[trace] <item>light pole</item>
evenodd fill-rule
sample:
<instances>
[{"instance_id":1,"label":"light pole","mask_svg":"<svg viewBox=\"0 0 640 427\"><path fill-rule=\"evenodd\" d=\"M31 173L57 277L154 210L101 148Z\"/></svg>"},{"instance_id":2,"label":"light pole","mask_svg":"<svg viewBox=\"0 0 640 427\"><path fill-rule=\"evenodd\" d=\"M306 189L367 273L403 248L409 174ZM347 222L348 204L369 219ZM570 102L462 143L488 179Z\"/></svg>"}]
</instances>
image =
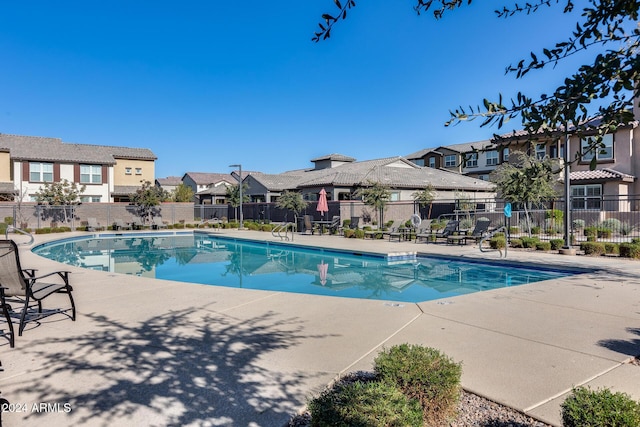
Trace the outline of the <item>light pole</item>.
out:
<instances>
[{"instance_id":1,"label":"light pole","mask_svg":"<svg viewBox=\"0 0 640 427\"><path fill-rule=\"evenodd\" d=\"M229 167L236 168L238 168L239 172L239 178L238 176L239 184L239 200L240 198L239 205L239 229L243 229L243 196L242 169L242 165L240 164L231 164L233 165L229 165Z\"/></svg>"}]
</instances>

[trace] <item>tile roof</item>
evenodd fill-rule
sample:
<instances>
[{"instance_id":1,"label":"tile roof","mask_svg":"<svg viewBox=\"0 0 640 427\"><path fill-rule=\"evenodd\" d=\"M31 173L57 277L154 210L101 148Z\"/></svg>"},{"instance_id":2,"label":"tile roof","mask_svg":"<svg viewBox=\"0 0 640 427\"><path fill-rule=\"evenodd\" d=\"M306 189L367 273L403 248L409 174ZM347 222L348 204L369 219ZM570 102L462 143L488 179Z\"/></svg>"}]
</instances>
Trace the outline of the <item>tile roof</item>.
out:
<instances>
[{"instance_id":1,"label":"tile roof","mask_svg":"<svg viewBox=\"0 0 640 427\"><path fill-rule=\"evenodd\" d=\"M141 188L140 186L133 186L115 185L113 190L112 195L130 195L136 193L137 190Z\"/></svg>"},{"instance_id":2,"label":"tile roof","mask_svg":"<svg viewBox=\"0 0 640 427\"><path fill-rule=\"evenodd\" d=\"M297 174L291 173L275 174L255 173L250 176L270 191L280 191L296 189L303 178L303 173Z\"/></svg>"},{"instance_id":3,"label":"tile roof","mask_svg":"<svg viewBox=\"0 0 640 427\"><path fill-rule=\"evenodd\" d=\"M348 162L353 162L357 160L355 158L340 154L336 153L331 154L315 158L310 160L312 162L320 161L325 160L339 161Z\"/></svg>"},{"instance_id":4,"label":"tile roof","mask_svg":"<svg viewBox=\"0 0 640 427\"><path fill-rule=\"evenodd\" d=\"M226 182L232 184L237 184L237 182L230 174L220 173L213 173L191 172L186 172L183 177L188 175L197 185L207 185L216 183L221 182Z\"/></svg>"},{"instance_id":5,"label":"tile roof","mask_svg":"<svg viewBox=\"0 0 640 427\"><path fill-rule=\"evenodd\" d=\"M156 156L149 149L120 147L99 145L64 143L60 138L54 138L0 134L0 147L8 148L12 159L18 160L81 162L111 165L116 163L116 158L128 158L133 159L156 160Z\"/></svg>"},{"instance_id":6,"label":"tile roof","mask_svg":"<svg viewBox=\"0 0 640 427\"><path fill-rule=\"evenodd\" d=\"M226 195L228 187L227 185L223 184L219 185L214 185L210 187L200 191L195 194L199 195Z\"/></svg>"},{"instance_id":7,"label":"tile roof","mask_svg":"<svg viewBox=\"0 0 640 427\"><path fill-rule=\"evenodd\" d=\"M175 186L179 185L183 182L181 177L173 176L168 176L170 177L162 178L156 178L156 180L160 185Z\"/></svg>"},{"instance_id":8,"label":"tile roof","mask_svg":"<svg viewBox=\"0 0 640 427\"><path fill-rule=\"evenodd\" d=\"M634 176L627 174L608 168L594 170L570 172L570 182L583 181L621 181L632 182L636 179Z\"/></svg>"}]
</instances>

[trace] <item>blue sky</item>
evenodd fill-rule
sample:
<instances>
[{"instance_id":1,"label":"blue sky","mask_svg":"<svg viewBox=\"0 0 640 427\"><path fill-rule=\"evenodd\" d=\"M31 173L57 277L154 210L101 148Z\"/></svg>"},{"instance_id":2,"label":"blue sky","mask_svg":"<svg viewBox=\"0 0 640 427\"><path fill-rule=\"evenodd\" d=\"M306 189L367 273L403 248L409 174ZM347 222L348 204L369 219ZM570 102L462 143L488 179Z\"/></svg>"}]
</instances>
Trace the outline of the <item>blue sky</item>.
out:
<instances>
[{"instance_id":1,"label":"blue sky","mask_svg":"<svg viewBox=\"0 0 640 427\"><path fill-rule=\"evenodd\" d=\"M56 137L66 142L150 148L157 155L156 178L193 172L229 172L228 164L241 163L244 169L273 173L312 166L309 159L331 153L340 153L362 160L413 153L423 148L489 139L497 128L480 128L477 121L445 129L449 109L479 103L500 93L509 98L519 90L531 95L552 91L581 60L517 80L503 72L506 66L568 37L580 11L564 16L559 5L532 15L499 20L492 11L502 3L477 1L436 21L430 14L415 15L412 1L360 1L347 20L336 25L330 39L317 44L310 41L322 14L336 8L331 0L283 1L279 2L159 1L36 1L4 3L0 21L0 133Z\"/></svg>"}]
</instances>

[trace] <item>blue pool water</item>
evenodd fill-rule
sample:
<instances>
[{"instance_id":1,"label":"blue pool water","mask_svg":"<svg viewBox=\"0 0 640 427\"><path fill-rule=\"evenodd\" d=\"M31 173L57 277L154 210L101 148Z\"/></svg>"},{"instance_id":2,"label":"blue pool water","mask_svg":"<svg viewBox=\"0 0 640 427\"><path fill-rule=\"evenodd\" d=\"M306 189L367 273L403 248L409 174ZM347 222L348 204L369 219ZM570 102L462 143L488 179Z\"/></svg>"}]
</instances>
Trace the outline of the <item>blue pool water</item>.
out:
<instances>
[{"instance_id":1,"label":"blue pool water","mask_svg":"<svg viewBox=\"0 0 640 427\"><path fill-rule=\"evenodd\" d=\"M84 268L186 282L220 286L405 302L420 302L498 288L518 285L567 276L572 272L526 268L438 258L419 257L412 260L391 260L386 257L315 248L306 248L289 245L214 237L204 234L191 233L180 235L102 235L98 238L70 239L37 246L33 251L41 256L64 263Z\"/></svg>"}]
</instances>

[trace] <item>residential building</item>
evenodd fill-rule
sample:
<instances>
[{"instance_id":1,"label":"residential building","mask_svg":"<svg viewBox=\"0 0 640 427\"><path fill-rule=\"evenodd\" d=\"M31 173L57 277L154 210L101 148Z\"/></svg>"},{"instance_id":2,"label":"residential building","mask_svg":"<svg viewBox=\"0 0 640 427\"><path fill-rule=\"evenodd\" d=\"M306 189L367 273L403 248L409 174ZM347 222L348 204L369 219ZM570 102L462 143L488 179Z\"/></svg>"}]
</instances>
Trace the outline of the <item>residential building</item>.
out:
<instances>
[{"instance_id":1,"label":"residential building","mask_svg":"<svg viewBox=\"0 0 640 427\"><path fill-rule=\"evenodd\" d=\"M182 176L182 182L193 189L195 196L195 202L198 204L226 204L226 193L228 186L237 184L237 180L229 174L217 173L187 172Z\"/></svg>"},{"instance_id":2,"label":"residential building","mask_svg":"<svg viewBox=\"0 0 640 427\"><path fill-rule=\"evenodd\" d=\"M178 186L182 184L182 178L177 176L170 176L165 178L156 178L155 183L156 186L161 188L170 193L174 191Z\"/></svg>"},{"instance_id":3,"label":"residential building","mask_svg":"<svg viewBox=\"0 0 640 427\"><path fill-rule=\"evenodd\" d=\"M58 138L53 138L0 134L0 197L6 200L13 200L19 196L25 201L34 201L36 193L44 183L66 181L87 186L81 197L83 202L106 202L129 201L129 197L139 187L142 181L154 181L156 156L149 149L66 143Z\"/></svg>"}]
</instances>

